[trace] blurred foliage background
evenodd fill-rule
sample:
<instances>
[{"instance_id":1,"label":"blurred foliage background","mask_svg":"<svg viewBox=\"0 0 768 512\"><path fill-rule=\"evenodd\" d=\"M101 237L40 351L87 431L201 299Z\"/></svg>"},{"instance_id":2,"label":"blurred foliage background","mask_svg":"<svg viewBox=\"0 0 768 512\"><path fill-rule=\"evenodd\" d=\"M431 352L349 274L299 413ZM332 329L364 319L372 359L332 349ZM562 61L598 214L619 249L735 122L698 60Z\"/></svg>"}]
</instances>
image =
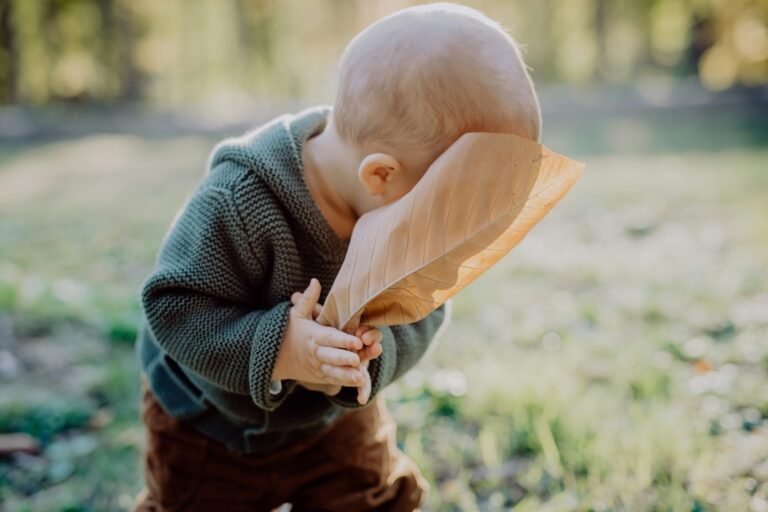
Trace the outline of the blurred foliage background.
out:
<instances>
[{"instance_id":1,"label":"blurred foliage background","mask_svg":"<svg viewBox=\"0 0 768 512\"><path fill-rule=\"evenodd\" d=\"M164 105L228 96L236 102L240 97L258 94L279 98L327 96L334 66L341 49L359 29L382 16L414 2L382 1L318 0L309 5L301 1L239 0L222 2L215 0L153 2L149 0L3 0L0 4L0 101L38 104L57 100L82 102L144 100ZM707 89L720 90L739 85L756 86L768 83L768 0L509 0L505 1L472 1L467 4L491 12L525 45L527 58L539 82L589 83L599 81L622 83L644 76L699 76Z\"/></svg>"},{"instance_id":2,"label":"blurred foliage background","mask_svg":"<svg viewBox=\"0 0 768 512\"><path fill-rule=\"evenodd\" d=\"M455 299L452 326L421 364L386 392L404 450L415 459L432 485L427 511L768 511L768 33L768 0L481 0L466 2L505 24L523 45L542 101L545 144L587 164L585 176L564 201L505 260ZM415 1L293 0L0 0L0 511L127 511L141 486L140 451L144 441L138 417L139 373L132 346L139 317L138 289L150 271L165 230L201 176L212 145L277 115L333 99L336 60L350 38L369 23ZM6 449L9 433L25 449Z\"/></svg>"}]
</instances>

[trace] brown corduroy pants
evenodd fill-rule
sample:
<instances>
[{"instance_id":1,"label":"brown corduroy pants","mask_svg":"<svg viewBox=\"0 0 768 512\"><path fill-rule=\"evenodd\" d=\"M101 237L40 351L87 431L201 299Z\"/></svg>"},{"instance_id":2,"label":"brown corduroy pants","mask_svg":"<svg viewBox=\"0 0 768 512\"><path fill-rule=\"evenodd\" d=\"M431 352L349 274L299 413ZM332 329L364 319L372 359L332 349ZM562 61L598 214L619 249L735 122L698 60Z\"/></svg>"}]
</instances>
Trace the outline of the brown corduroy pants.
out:
<instances>
[{"instance_id":1,"label":"brown corduroy pants","mask_svg":"<svg viewBox=\"0 0 768 512\"><path fill-rule=\"evenodd\" d=\"M395 442L396 427L381 398L366 408L350 411L324 433L265 455L242 455L234 453L167 414L144 385L142 396L142 417L148 432L147 446L144 455L144 468L146 487L137 498L136 511L145 512L175 511L240 512L270 511L284 503L292 503L292 512L313 511L412 511L417 509L428 486L413 462L397 449Z\"/></svg>"}]
</instances>

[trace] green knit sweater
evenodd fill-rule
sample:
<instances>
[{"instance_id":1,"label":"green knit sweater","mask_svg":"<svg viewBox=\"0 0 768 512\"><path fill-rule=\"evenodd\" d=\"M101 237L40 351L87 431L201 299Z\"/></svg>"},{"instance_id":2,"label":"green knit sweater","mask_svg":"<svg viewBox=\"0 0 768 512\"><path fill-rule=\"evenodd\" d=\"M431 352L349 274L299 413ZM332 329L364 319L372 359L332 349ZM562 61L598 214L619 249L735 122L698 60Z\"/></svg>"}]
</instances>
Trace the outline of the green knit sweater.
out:
<instances>
[{"instance_id":1,"label":"green knit sweater","mask_svg":"<svg viewBox=\"0 0 768 512\"><path fill-rule=\"evenodd\" d=\"M337 236L314 203L304 181L301 153L302 142L323 130L331 109L322 107L277 119L241 137L224 141L214 149L206 176L181 211L166 236L155 269L146 282L141 295L146 321L136 346L151 389L168 413L193 423L201 416L219 415L229 424L248 431L258 450L322 429L340 416L344 409L358 407L355 388L345 388L333 398L286 381L278 393L270 392L271 375L287 324L291 293L305 288L313 276L322 284L324 300L343 261L348 244ZM413 324L383 328L383 354L370 363L373 397L418 362L446 316L442 307L423 320ZM241 449L231 429L207 425L206 434L235 449ZM294 436L273 435L277 432L294 432Z\"/></svg>"}]
</instances>

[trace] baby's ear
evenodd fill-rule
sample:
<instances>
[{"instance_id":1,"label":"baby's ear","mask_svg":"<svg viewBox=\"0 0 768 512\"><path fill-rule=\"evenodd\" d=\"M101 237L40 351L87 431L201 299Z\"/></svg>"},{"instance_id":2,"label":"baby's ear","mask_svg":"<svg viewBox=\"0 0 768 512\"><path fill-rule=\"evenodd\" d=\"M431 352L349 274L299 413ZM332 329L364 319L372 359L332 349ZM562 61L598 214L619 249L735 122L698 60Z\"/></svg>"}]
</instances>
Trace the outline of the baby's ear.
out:
<instances>
[{"instance_id":1,"label":"baby's ear","mask_svg":"<svg viewBox=\"0 0 768 512\"><path fill-rule=\"evenodd\" d=\"M384 153L374 153L365 157L358 168L358 176L360 181L366 190L371 195L376 196L385 194L390 183L400 178L403 172L403 168L399 161L391 155Z\"/></svg>"}]
</instances>

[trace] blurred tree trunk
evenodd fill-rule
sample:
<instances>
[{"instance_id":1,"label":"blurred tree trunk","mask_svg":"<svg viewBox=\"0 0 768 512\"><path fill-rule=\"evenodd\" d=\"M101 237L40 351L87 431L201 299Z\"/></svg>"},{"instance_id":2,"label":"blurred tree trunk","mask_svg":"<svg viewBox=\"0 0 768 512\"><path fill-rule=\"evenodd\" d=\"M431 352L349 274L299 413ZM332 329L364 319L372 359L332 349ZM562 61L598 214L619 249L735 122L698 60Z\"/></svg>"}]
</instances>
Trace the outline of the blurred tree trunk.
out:
<instances>
[{"instance_id":1,"label":"blurred tree trunk","mask_svg":"<svg viewBox=\"0 0 768 512\"><path fill-rule=\"evenodd\" d=\"M143 81L141 72L137 68L134 57L134 53L137 36L137 31L133 14L130 8L117 0L98 0L98 5L102 21L102 35L101 60L107 71L117 76L117 89L115 93L115 99L129 101L136 101L142 99L143 89Z\"/></svg>"},{"instance_id":2,"label":"blurred tree trunk","mask_svg":"<svg viewBox=\"0 0 768 512\"><path fill-rule=\"evenodd\" d=\"M17 98L16 92L18 71L17 67L18 61L18 57L15 45L12 18L12 6L10 0L0 0L0 103L14 103Z\"/></svg>"},{"instance_id":3,"label":"blurred tree trunk","mask_svg":"<svg viewBox=\"0 0 768 512\"><path fill-rule=\"evenodd\" d=\"M42 31L44 52L49 64L45 70L45 93L46 99L58 96L55 82L54 69L60 57L62 42L61 34L58 25L59 10L59 5L57 1L48 0L43 2L45 6L43 9L41 33Z\"/></svg>"},{"instance_id":4,"label":"blurred tree trunk","mask_svg":"<svg viewBox=\"0 0 768 512\"><path fill-rule=\"evenodd\" d=\"M595 0L595 11L594 26L597 51L595 71L598 79L605 80L609 75L607 55L608 33L609 13L608 0Z\"/></svg>"},{"instance_id":5,"label":"blurred tree trunk","mask_svg":"<svg viewBox=\"0 0 768 512\"><path fill-rule=\"evenodd\" d=\"M144 90L144 76L138 68L134 56L134 52L139 35L134 12L128 9L124 4L118 11L119 15L115 17L115 25L116 33L120 35L117 47L119 54L119 61L121 65L121 71L122 95L123 99L134 101L140 100L143 96ZM111 2L113 7L114 10L114 2Z\"/></svg>"},{"instance_id":6,"label":"blurred tree trunk","mask_svg":"<svg viewBox=\"0 0 768 512\"><path fill-rule=\"evenodd\" d=\"M241 83L246 89L258 94L269 94L269 87L268 73L273 69L275 56L275 45L278 35L275 31L275 18L276 7L273 3L265 0L238 0L236 4L239 24L239 48L245 68L240 77Z\"/></svg>"}]
</instances>

